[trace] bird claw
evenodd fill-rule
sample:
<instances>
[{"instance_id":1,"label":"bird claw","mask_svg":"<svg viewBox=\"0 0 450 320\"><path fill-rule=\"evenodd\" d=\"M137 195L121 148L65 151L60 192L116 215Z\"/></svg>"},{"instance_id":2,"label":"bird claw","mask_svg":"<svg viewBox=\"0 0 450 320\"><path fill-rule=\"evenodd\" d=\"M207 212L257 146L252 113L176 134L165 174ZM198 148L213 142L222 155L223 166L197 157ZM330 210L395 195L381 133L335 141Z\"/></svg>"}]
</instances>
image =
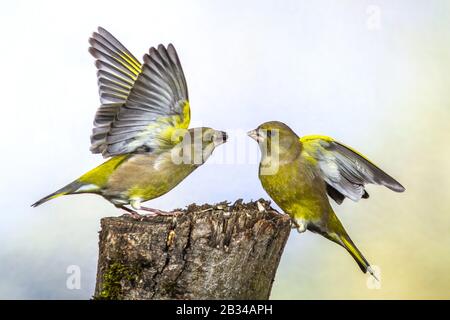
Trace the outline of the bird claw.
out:
<instances>
[{"instance_id":1,"label":"bird claw","mask_svg":"<svg viewBox=\"0 0 450 320\"><path fill-rule=\"evenodd\" d=\"M139 209L142 210L149 212L148 214L142 215L131 209L124 206L120 207L120 208L126 211L126 215L137 221L143 221L145 217L166 216L179 216L177 215L184 213L181 211L171 211L169 212L151 208L145 207L140 206Z\"/></svg>"},{"instance_id":2,"label":"bird claw","mask_svg":"<svg viewBox=\"0 0 450 320\"><path fill-rule=\"evenodd\" d=\"M126 211L125 215L130 217L135 220L140 221L142 221L143 220L143 216L139 214L135 211L131 209L124 206L121 206L120 208Z\"/></svg>"},{"instance_id":3,"label":"bird claw","mask_svg":"<svg viewBox=\"0 0 450 320\"><path fill-rule=\"evenodd\" d=\"M172 211L168 212L164 211L159 211L160 212L156 213L156 215L165 216L177 216L183 213L182 211Z\"/></svg>"},{"instance_id":4,"label":"bird claw","mask_svg":"<svg viewBox=\"0 0 450 320\"><path fill-rule=\"evenodd\" d=\"M140 209L146 211L151 212L145 216L156 216L176 216L182 213L181 211L169 211L171 212L164 211L157 209L145 207L141 207Z\"/></svg>"},{"instance_id":5,"label":"bird claw","mask_svg":"<svg viewBox=\"0 0 450 320\"><path fill-rule=\"evenodd\" d=\"M142 221L144 217L144 216L141 215L135 212L133 213L129 212L131 213L128 213L124 214L130 217L135 220L140 221Z\"/></svg>"}]
</instances>

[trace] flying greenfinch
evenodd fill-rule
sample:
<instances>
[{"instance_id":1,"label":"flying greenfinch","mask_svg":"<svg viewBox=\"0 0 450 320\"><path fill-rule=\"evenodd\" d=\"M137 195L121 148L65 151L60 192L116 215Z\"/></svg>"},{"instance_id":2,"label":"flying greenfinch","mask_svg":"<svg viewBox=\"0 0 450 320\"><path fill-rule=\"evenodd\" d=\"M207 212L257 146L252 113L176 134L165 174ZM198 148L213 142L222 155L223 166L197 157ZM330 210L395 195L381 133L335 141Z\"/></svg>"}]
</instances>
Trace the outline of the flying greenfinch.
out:
<instances>
[{"instance_id":1,"label":"flying greenfinch","mask_svg":"<svg viewBox=\"0 0 450 320\"><path fill-rule=\"evenodd\" d=\"M97 74L101 104L96 113L91 138L91 152L100 153L108 160L62 188L31 205L35 207L51 199L64 195L87 193L98 194L116 206L125 210L135 217L139 216L135 210L145 210L161 215L162 211L141 206L142 202L156 198L168 192L208 159L216 147L227 140L227 133L204 127L188 129L190 121L190 109L186 82L178 56L173 45L153 47L144 56L142 64L114 37L102 27L89 40L90 46L89 51L96 59ZM125 206L130 204L132 209Z\"/></svg>"},{"instance_id":2,"label":"flying greenfinch","mask_svg":"<svg viewBox=\"0 0 450 320\"><path fill-rule=\"evenodd\" d=\"M385 186L396 192L402 192L406 189L398 182L379 168L364 156L351 148L326 136L313 135L300 137L283 122L271 121L260 125L257 129L248 132L249 136L258 142L262 155L259 168L259 177L263 187L278 206L292 218L294 224L299 232L303 232L307 230L317 233L345 248L355 260L364 273L368 272L376 278L373 269L352 241L332 208L328 196L340 205L346 197L354 201L369 197L364 185L372 183Z\"/></svg>"}]
</instances>

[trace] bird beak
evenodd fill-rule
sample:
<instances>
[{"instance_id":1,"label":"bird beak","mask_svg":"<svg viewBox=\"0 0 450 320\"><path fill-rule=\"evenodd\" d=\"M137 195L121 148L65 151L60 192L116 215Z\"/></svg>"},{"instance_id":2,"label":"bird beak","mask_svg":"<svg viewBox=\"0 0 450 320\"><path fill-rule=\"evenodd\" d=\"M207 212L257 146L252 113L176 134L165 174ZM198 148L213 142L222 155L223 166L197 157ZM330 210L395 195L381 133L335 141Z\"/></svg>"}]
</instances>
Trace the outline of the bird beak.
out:
<instances>
[{"instance_id":1,"label":"bird beak","mask_svg":"<svg viewBox=\"0 0 450 320\"><path fill-rule=\"evenodd\" d=\"M259 142L259 136L257 131L256 130L252 130L248 132L247 131L247 135L251 138L258 142Z\"/></svg>"},{"instance_id":2,"label":"bird beak","mask_svg":"<svg viewBox=\"0 0 450 320\"><path fill-rule=\"evenodd\" d=\"M228 134L226 132L222 132L222 139L224 143L227 142L228 138Z\"/></svg>"},{"instance_id":3,"label":"bird beak","mask_svg":"<svg viewBox=\"0 0 450 320\"><path fill-rule=\"evenodd\" d=\"M217 146L222 144L226 142L227 142L228 138L228 134L226 132L222 131L217 131L215 135L214 141L214 145Z\"/></svg>"}]
</instances>

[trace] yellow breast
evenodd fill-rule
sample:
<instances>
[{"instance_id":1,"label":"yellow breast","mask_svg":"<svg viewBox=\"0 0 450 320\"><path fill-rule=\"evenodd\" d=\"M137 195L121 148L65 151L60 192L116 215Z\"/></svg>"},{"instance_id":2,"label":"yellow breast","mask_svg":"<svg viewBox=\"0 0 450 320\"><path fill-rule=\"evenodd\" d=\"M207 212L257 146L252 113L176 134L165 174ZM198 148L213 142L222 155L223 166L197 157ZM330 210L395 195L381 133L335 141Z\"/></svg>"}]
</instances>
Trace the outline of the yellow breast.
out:
<instances>
[{"instance_id":1,"label":"yellow breast","mask_svg":"<svg viewBox=\"0 0 450 320\"><path fill-rule=\"evenodd\" d=\"M264 175L260 174L260 179L263 187L269 195L279 207L293 218L301 218L307 220L315 220L321 217L329 209L329 203L326 195L325 186L323 180L318 176L314 170L302 163L301 159L299 159L287 164L281 165L276 173L271 175Z\"/></svg>"}]
</instances>

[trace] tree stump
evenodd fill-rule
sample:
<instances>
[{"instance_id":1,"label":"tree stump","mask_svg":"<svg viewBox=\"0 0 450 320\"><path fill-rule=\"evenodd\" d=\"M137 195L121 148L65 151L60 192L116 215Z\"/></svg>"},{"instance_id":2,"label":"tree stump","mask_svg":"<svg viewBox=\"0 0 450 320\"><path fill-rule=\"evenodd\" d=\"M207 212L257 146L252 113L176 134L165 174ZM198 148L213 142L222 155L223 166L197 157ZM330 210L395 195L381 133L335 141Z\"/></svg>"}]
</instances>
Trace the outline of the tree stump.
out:
<instances>
[{"instance_id":1,"label":"tree stump","mask_svg":"<svg viewBox=\"0 0 450 320\"><path fill-rule=\"evenodd\" d=\"M270 207L270 202L261 200L244 204L241 199L230 205L226 202L213 205L190 205L182 214L175 216L167 216L145 217L141 222L126 215L101 219L98 268L94 299L268 299L279 262L291 228L290 218L286 215L280 214Z\"/></svg>"}]
</instances>

